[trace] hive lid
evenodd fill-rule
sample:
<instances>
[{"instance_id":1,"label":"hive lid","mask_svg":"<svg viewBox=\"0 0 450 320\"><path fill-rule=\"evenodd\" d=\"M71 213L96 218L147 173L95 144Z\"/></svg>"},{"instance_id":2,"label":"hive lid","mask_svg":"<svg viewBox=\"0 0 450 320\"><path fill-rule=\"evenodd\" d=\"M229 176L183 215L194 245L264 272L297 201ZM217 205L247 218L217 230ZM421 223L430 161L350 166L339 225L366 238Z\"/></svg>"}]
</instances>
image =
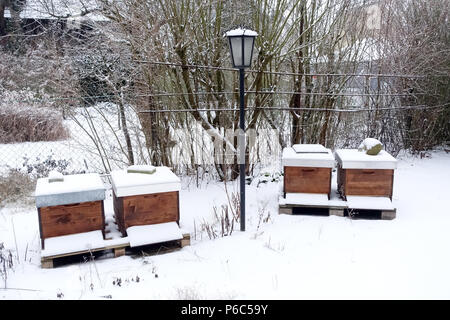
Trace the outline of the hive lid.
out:
<instances>
[{"instance_id":1,"label":"hive lid","mask_svg":"<svg viewBox=\"0 0 450 320\"><path fill-rule=\"evenodd\" d=\"M152 174L136 173L131 173L126 170L111 171L111 179L113 191L117 197L165 192L178 191L181 189L181 180L167 167L162 166L160 167L155 167L156 171Z\"/></svg>"},{"instance_id":2,"label":"hive lid","mask_svg":"<svg viewBox=\"0 0 450 320\"><path fill-rule=\"evenodd\" d=\"M397 164L397 160L386 151L382 150L376 155L368 155L364 152L359 151L356 149L338 149L335 154L337 161L343 169L396 169Z\"/></svg>"},{"instance_id":3,"label":"hive lid","mask_svg":"<svg viewBox=\"0 0 450 320\"><path fill-rule=\"evenodd\" d=\"M105 198L105 187L99 175L95 173L89 173L87 174L65 175L63 181L56 181L50 182L50 178L41 178L37 180L35 195L36 205L38 208L43 207L70 204L84 202L104 200Z\"/></svg>"},{"instance_id":4,"label":"hive lid","mask_svg":"<svg viewBox=\"0 0 450 320\"><path fill-rule=\"evenodd\" d=\"M152 174L156 172L156 168L154 166L150 165L132 165L127 168L127 172L130 173L139 173L148 174Z\"/></svg>"},{"instance_id":5,"label":"hive lid","mask_svg":"<svg viewBox=\"0 0 450 320\"><path fill-rule=\"evenodd\" d=\"M296 146L300 146L296 149L304 151L315 150L320 152L296 152L293 147L288 147L283 149L282 160L282 165L285 166L310 167L318 167L333 168L335 160L333 155L330 149L327 149L320 145L293 145ZM305 147L299 147L301 146L307 146Z\"/></svg>"},{"instance_id":6,"label":"hive lid","mask_svg":"<svg viewBox=\"0 0 450 320\"><path fill-rule=\"evenodd\" d=\"M366 196L354 196L346 195L347 200L348 208L354 209L379 210L393 210L395 209L390 198L386 197Z\"/></svg>"}]
</instances>

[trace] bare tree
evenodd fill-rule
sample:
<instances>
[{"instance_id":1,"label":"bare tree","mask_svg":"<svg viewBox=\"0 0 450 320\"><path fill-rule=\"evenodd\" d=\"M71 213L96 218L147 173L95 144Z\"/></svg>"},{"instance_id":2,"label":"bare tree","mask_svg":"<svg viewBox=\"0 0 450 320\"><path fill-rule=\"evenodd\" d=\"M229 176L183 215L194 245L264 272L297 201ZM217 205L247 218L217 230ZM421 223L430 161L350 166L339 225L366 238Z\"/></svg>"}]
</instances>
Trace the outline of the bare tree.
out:
<instances>
[{"instance_id":1,"label":"bare tree","mask_svg":"<svg viewBox=\"0 0 450 320\"><path fill-rule=\"evenodd\" d=\"M70 103L62 99L60 104L91 140L97 154L101 157L105 171L111 170L115 163L120 165L147 162L157 165L176 166L178 153L191 160L185 171L198 170L196 155L207 158L213 144L219 156L212 166L221 180L235 179L238 174L237 156L230 157L225 152L238 150L236 137L227 135L226 131L238 129L238 77L235 71L226 69L230 64L227 44L222 35L235 26L248 27L258 32L252 71L246 73L246 118L247 130L277 129L280 146L296 143L320 143L332 148L338 146L354 147L365 136L381 137L392 151L404 147L425 148L448 139L448 108L440 107L433 111L395 111L386 109L416 104L432 106L448 104L448 1L403 1L383 0L380 5L373 1L331 0L170 0L146 1L118 0L80 0L76 1L60 0L39 0L50 16L69 25L76 20L82 27L62 30L64 41L47 43L55 76L46 77L45 91L74 98ZM348 75L361 73L425 74L425 81L404 77L401 81L394 78ZM247 149L247 161L253 151L257 153L260 160L264 156L259 145ZM349 105L362 108L368 112L343 113ZM184 129L184 137L177 136L176 129ZM277 112L269 107L290 109ZM173 112L179 109L189 110L184 113ZM107 130L112 140L104 138ZM405 96L394 96L399 93L406 92ZM249 164L247 174L254 169ZM47 61L43 53L41 63ZM431 50L423 52L425 46Z\"/></svg>"},{"instance_id":2,"label":"bare tree","mask_svg":"<svg viewBox=\"0 0 450 320\"><path fill-rule=\"evenodd\" d=\"M450 93L448 86L450 79L450 24L449 20L450 0L421 0L397 1L385 0L382 4L384 9L383 16L387 22L384 26L384 37L382 43L386 68L394 73L423 75L422 78L403 79L392 84L396 91L409 93L409 95L398 100L397 105L422 105L430 108L403 111L396 114L397 124L401 132L404 147L410 148L414 151L421 151L450 140Z\"/></svg>"}]
</instances>

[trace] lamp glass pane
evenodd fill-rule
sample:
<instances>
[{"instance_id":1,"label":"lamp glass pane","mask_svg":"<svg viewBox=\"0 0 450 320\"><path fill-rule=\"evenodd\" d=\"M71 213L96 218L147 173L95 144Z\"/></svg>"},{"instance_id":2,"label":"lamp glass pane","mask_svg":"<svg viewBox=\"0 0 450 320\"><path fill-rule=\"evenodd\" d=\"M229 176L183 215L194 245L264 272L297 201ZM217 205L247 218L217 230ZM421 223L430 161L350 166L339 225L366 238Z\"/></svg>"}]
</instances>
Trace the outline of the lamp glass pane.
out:
<instances>
[{"instance_id":1,"label":"lamp glass pane","mask_svg":"<svg viewBox=\"0 0 450 320\"><path fill-rule=\"evenodd\" d=\"M254 42L255 37L244 37L244 63L245 67L249 67L251 64L252 53Z\"/></svg>"},{"instance_id":2,"label":"lamp glass pane","mask_svg":"<svg viewBox=\"0 0 450 320\"><path fill-rule=\"evenodd\" d=\"M230 40L230 44L232 52L233 60L235 66L238 67L243 65L242 48L242 38L240 37L231 37Z\"/></svg>"}]
</instances>

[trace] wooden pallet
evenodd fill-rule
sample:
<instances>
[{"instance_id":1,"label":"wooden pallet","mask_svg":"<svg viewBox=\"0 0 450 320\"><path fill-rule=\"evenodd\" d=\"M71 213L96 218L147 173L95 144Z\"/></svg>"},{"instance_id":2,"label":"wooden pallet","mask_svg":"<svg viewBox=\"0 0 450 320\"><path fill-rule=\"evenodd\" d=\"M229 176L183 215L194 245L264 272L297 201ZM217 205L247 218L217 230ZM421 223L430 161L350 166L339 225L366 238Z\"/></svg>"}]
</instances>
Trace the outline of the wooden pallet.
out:
<instances>
[{"instance_id":1,"label":"wooden pallet","mask_svg":"<svg viewBox=\"0 0 450 320\"><path fill-rule=\"evenodd\" d=\"M63 258L80 256L78 257L80 258L87 255L90 259L94 258L94 253L102 253L105 255L109 252L113 251L114 257L118 257L122 256L126 254L126 250L130 248L129 243L122 244L89 250L67 253L53 256L45 257L41 257L41 268L53 268L56 261L60 262ZM184 233L182 239L178 240L165 242L151 245L160 245L160 249L153 253L158 254L171 252L177 250L186 246L190 245L190 233Z\"/></svg>"},{"instance_id":2,"label":"wooden pallet","mask_svg":"<svg viewBox=\"0 0 450 320\"><path fill-rule=\"evenodd\" d=\"M381 213L381 219L384 220L392 220L396 218L396 210L383 210Z\"/></svg>"},{"instance_id":3,"label":"wooden pallet","mask_svg":"<svg viewBox=\"0 0 450 320\"><path fill-rule=\"evenodd\" d=\"M322 215L348 217L354 219L371 219L392 220L396 218L396 209L392 210L379 210L375 209L371 210L367 209L362 210L345 208L344 207L328 206L322 206L300 205L297 204L293 205L285 204L287 205L279 205L279 214L287 214Z\"/></svg>"},{"instance_id":4,"label":"wooden pallet","mask_svg":"<svg viewBox=\"0 0 450 320\"><path fill-rule=\"evenodd\" d=\"M344 216L344 212L345 208L343 207L332 206L318 205L317 206L313 205L286 204L279 206L279 214L299 214L322 215L329 215Z\"/></svg>"},{"instance_id":5,"label":"wooden pallet","mask_svg":"<svg viewBox=\"0 0 450 320\"><path fill-rule=\"evenodd\" d=\"M346 209L345 212L345 216L347 216L351 218L352 219L365 219L392 220L396 218L396 209L390 210L374 210L376 209L371 210L365 209L366 210L352 209Z\"/></svg>"},{"instance_id":6,"label":"wooden pallet","mask_svg":"<svg viewBox=\"0 0 450 320\"><path fill-rule=\"evenodd\" d=\"M391 201L387 198L375 197L361 197L349 196L345 201L334 189L331 198L329 201L318 198L312 198L308 196L305 198L289 198L284 195L280 195L279 202L279 214L286 214L323 215L328 216L333 215L355 219L371 219L392 220L396 218L396 210L392 205Z\"/></svg>"}]
</instances>

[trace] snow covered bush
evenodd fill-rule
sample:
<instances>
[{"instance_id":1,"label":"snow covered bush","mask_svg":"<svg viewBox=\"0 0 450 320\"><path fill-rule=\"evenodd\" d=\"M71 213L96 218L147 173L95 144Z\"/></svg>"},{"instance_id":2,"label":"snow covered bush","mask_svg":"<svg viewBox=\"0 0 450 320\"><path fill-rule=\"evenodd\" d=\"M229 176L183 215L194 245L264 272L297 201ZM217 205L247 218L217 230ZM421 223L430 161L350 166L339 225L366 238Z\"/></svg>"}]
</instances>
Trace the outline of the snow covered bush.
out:
<instances>
[{"instance_id":1,"label":"snow covered bush","mask_svg":"<svg viewBox=\"0 0 450 320\"><path fill-rule=\"evenodd\" d=\"M49 154L46 159L41 159L38 157L33 161L29 158L23 157L24 161L23 166L21 172L26 172L30 177L39 178L43 177L47 177L51 171L55 170L64 174L70 174L85 173L85 170L77 170L73 171L67 170L71 162L65 159L61 159L57 160L53 159L53 154Z\"/></svg>"},{"instance_id":2,"label":"snow covered bush","mask_svg":"<svg viewBox=\"0 0 450 320\"><path fill-rule=\"evenodd\" d=\"M18 170L11 170L8 172L0 175L0 208L7 202L11 202L16 201L19 199L23 199L31 194L34 190L35 182L29 175Z\"/></svg>"},{"instance_id":3,"label":"snow covered bush","mask_svg":"<svg viewBox=\"0 0 450 320\"><path fill-rule=\"evenodd\" d=\"M7 251L5 248L4 243L0 243L0 276L3 281L3 287L7 289L7 283L8 273L10 269L13 269L14 265L13 256L10 250Z\"/></svg>"},{"instance_id":4,"label":"snow covered bush","mask_svg":"<svg viewBox=\"0 0 450 320\"><path fill-rule=\"evenodd\" d=\"M21 91L6 91L0 91L0 143L36 142L37 141L53 141L67 139L69 135L68 131L63 124L63 119L60 113L53 109L36 105L38 100L35 94L25 90ZM39 100L45 102L45 96Z\"/></svg>"}]
</instances>

